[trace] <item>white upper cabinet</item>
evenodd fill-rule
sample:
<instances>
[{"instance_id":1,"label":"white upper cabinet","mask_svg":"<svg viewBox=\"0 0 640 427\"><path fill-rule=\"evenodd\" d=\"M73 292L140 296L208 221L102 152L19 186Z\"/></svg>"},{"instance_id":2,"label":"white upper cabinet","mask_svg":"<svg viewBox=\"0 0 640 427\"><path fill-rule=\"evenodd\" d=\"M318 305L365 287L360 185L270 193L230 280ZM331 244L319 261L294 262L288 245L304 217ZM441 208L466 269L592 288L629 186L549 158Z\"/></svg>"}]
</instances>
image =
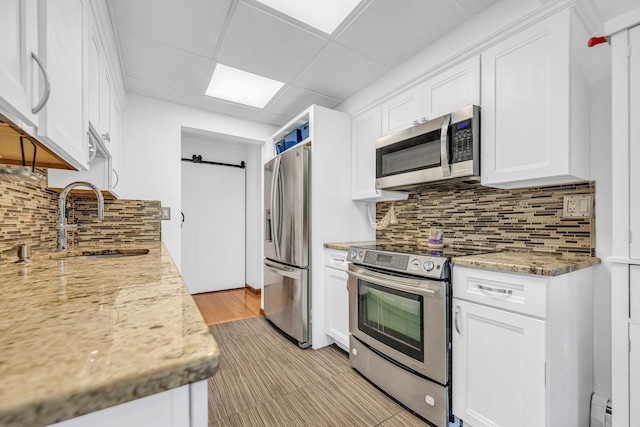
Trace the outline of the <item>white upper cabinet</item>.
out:
<instances>
[{"instance_id":1,"label":"white upper cabinet","mask_svg":"<svg viewBox=\"0 0 640 427\"><path fill-rule=\"evenodd\" d=\"M29 126L35 127L38 123L38 117L36 108L44 98L44 94L38 94L37 73L43 72L37 66L38 56L38 31L37 0L0 0L0 48L2 52L2 59L0 63L0 106L12 120L20 121Z\"/></svg>"},{"instance_id":2,"label":"white upper cabinet","mask_svg":"<svg viewBox=\"0 0 640 427\"><path fill-rule=\"evenodd\" d=\"M420 86L416 86L398 95L382 104L382 135L387 135L412 126L420 122L422 115L422 91Z\"/></svg>"},{"instance_id":3,"label":"white upper cabinet","mask_svg":"<svg viewBox=\"0 0 640 427\"><path fill-rule=\"evenodd\" d=\"M85 101L83 128L83 135L86 145L89 131L94 137L91 142L98 147L99 153L89 166L89 170L81 171L49 170L49 188L62 188L72 182L80 180L87 181L95 185L107 195L118 197L121 186L119 175L121 127L121 115L122 105L116 91L112 70L117 68L108 62L105 47L98 25L99 19L96 10L90 7L86 7L86 21L84 55L84 88L83 92Z\"/></svg>"},{"instance_id":4,"label":"white upper cabinet","mask_svg":"<svg viewBox=\"0 0 640 427\"><path fill-rule=\"evenodd\" d=\"M477 55L440 73L422 84L422 100L423 98L422 111L423 117L430 119L452 112L471 104L476 105L480 105L480 57Z\"/></svg>"},{"instance_id":5,"label":"white upper cabinet","mask_svg":"<svg viewBox=\"0 0 640 427\"><path fill-rule=\"evenodd\" d=\"M565 9L488 48L482 53L481 170L482 185L506 188L514 188L575 182L590 179L590 153L588 85L579 68L579 58L586 56L588 35L571 8Z\"/></svg>"},{"instance_id":6,"label":"white upper cabinet","mask_svg":"<svg viewBox=\"0 0 640 427\"><path fill-rule=\"evenodd\" d=\"M381 136L381 107L378 106L355 117L352 121L352 200L372 201L395 200L406 199L409 193L379 190L375 188L376 172L375 140Z\"/></svg>"},{"instance_id":7,"label":"white upper cabinet","mask_svg":"<svg viewBox=\"0 0 640 427\"><path fill-rule=\"evenodd\" d=\"M396 96L382 104L382 135L386 135L415 125L428 120L451 112L470 104L480 105L480 61L479 56L474 56L441 72L418 85Z\"/></svg>"},{"instance_id":8,"label":"white upper cabinet","mask_svg":"<svg viewBox=\"0 0 640 427\"><path fill-rule=\"evenodd\" d=\"M40 0L38 4L39 28L39 50L40 58L48 73L51 90L49 99L40 114L37 135L49 148L77 169L87 169L88 151L83 132L83 76L82 72L83 56L83 2L79 0L58 0L54 1Z\"/></svg>"},{"instance_id":9,"label":"white upper cabinet","mask_svg":"<svg viewBox=\"0 0 640 427\"><path fill-rule=\"evenodd\" d=\"M640 259L640 171L637 166L640 161L640 122L638 119L640 116L640 25L632 28L628 31L629 54L628 65L629 75L632 79L629 83L629 103L628 107L629 127L629 156L630 160L629 164L635 166L629 168L629 196L630 226L631 238L629 250L629 257L635 259Z\"/></svg>"}]
</instances>

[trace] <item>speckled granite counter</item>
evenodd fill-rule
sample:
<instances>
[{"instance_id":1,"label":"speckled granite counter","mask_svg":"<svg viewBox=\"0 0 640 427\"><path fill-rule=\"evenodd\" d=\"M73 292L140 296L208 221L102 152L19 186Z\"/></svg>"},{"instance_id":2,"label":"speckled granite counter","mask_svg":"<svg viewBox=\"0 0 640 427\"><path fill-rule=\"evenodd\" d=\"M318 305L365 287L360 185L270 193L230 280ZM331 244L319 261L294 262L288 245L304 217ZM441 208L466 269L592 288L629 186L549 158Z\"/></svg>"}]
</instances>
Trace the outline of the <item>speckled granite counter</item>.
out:
<instances>
[{"instance_id":1,"label":"speckled granite counter","mask_svg":"<svg viewBox=\"0 0 640 427\"><path fill-rule=\"evenodd\" d=\"M151 251L146 255L108 259L36 260L28 264L6 263L0 266L0 426L40 426L71 418L207 378L216 372L220 352L164 245L147 246Z\"/></svg>"},{"instance_id":2,"label":"speckled granite counter","mask_svg":"<svg viewBox=\"0 0 640 427\"><path fill-rule=\"evenodd\" d=\"M503 251L501 252L451 258L454 265L518 273L551 276L556 276L589 267L600 263L600 258L581 255L576 255L566 254L561 256L554 254L549 254L534 252Z\"/></svg>"},{"instance_id":3,"label":"speckled granite counter","mask_svg":"<svg viewBox=\"0 0 640 427\"><path fill-rule=\"evenodd\" d=\"M355 246L370 245L375 244L375 241L368 241L364 242L350 242L328 243L324 243L324 247L327 248L346 251L351 246Z\"/></svg>"}]
</instances>

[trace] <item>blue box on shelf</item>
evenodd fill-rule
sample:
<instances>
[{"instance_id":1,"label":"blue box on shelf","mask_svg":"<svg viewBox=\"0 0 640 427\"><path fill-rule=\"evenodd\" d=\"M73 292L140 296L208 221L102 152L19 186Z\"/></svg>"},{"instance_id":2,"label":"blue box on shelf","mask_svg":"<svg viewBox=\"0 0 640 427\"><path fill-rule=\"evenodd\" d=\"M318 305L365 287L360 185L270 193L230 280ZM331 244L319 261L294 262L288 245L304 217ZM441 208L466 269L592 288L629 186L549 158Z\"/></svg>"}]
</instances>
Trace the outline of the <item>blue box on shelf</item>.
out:
<instances>
[{"instance_id":1,"label":"blue box on shelf","mask_svg":"<svg viewBox=\"0 0 640 427\"><path fill-rule=\"evenodd\" d=\"M275 144L276 150L276 154L278 154L282 153L285 149L285 142L284 140L280 140Z\"/></svg>"},{"instance_id":2,"label":"blue box on shelf","mask_svg":"<svg viewBox=\"0 0 640 427\"><path fill-rule=\"evenodd\" d=\"M304 140L309 137L309 123L307 122L300 127L301 135L301 140Z\"/></svg>"},{"instance_id":3,"label":"blue box on shelf","mask_svg":"<svg viewBox=\"0 0 640 427\"><path fill-rule=\"evenodd\" d=\"M284 137L284 148L285 150L291 148L302 140L301 135L300 129L295 129Z\"/></svg>"}]
</instances>

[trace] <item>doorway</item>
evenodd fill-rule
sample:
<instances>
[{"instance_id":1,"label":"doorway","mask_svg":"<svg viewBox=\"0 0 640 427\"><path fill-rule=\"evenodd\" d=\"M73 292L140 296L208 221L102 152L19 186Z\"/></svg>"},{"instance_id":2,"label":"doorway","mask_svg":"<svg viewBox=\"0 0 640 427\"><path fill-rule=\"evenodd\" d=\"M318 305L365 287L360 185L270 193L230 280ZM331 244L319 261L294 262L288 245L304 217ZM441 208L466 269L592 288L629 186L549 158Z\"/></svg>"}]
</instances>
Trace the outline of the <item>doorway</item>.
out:
<instances>
[{"instance_id":1,"label":"doorway","mask_svg":"<svg viewBox=\"0 0 640 427\"><path fill-rule=\"evenodd\" d=\"M200 136L182 135L182 159L191 159L193 155L200 156L197 161L182 161L181 203L182 207L182 276L192 294L240 288L244 288L246 283L245 261L246 257L246 168L227 166L212 163L221 163L239 165L246 160L247 149L244 145L213 140Z\"/></svg>"}]
</instances>

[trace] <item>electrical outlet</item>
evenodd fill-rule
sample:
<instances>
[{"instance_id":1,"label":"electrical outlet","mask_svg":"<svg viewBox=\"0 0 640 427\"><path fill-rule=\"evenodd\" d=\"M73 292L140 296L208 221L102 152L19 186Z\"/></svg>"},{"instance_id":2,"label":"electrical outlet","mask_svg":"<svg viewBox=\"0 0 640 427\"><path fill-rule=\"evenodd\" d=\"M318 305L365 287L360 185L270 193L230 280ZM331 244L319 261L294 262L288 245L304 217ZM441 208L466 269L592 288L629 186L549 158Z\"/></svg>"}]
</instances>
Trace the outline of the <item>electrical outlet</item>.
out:
<instances>
[{"instance_id":1,"label":"electrical outlet","mask_svg":"<svg viewBox=\"0 0 640 427\"><path fill-rule=\"evenodd\" d=\"M161 220L170 220L171 218L171 212L170 207L161 207Z\"/></svg>"},{"instance_id":2,"label":"electrical outlet","mask_svg":"<svg viewBox=\"0 0 640 427\"><path fill-rule=\"evenodd\" d=\"M592 218L593 210L593 199L591 194L587 194L585 195L568 195L564 196L563 205L563 218L579 219L584 218Z\"/></svg>"}]
</instances>

